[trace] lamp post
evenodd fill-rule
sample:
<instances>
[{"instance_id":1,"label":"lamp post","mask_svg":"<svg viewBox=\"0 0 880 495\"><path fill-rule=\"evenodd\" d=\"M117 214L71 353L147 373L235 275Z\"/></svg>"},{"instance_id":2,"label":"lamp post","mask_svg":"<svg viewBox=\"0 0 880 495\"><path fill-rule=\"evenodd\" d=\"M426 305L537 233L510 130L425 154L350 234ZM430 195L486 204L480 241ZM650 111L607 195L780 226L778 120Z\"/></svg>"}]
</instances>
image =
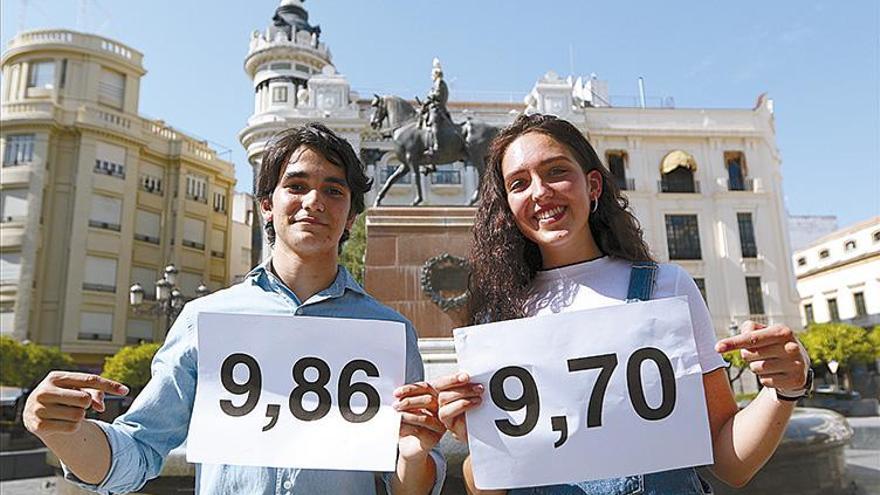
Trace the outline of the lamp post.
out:
<instances>
[{"instance_id":1,"label":"lamp post","mask_svg":"<svg viewBox=\"0 0 880 495\"><path fill-rule=\"evenodd\" d=\"M165 267L162 278L155 282L155 303L144 303L145 292L141 283L135 282L130 289L130 305L136 314L147 314L164 317L165 323L164 327L166 334L187 301L177 286L177 276L179 271L174 264L170 264ZM206 295L211 292L202 282L196 290L196 298Z\"/></svg>"},{"instance_id":2,"label":"lamp post","mask_svg":"<svg viewBox=\"0 0 880 495\"><path fill-rule=\"evenodd\" d=\"M839 363L835 360L830 360L827 364L828 369L832 374L834 382L834 387L835 391L840 390L839 385L837 372L839 367Z\"/></svg>"}]
</instances>

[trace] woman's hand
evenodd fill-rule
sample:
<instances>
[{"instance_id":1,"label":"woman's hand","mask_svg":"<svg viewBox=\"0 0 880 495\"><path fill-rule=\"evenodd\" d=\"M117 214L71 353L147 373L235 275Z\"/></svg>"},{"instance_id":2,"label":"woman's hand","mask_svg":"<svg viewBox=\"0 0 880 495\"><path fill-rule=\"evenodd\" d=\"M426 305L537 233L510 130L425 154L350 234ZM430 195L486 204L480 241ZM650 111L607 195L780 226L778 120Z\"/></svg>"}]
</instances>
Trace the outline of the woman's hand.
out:
<instances>
[{"instance_id":1,"label":"woman's hand","mask_svg":"<svg viewBox=\"0 0 880 495\"><path fill-rule=\"evenodd\" d=\"M434 386L439 393L439 419L458 441L467 444L467 428L464 413L469 410L479 405L482 401L483 385L470 383L470 378L464 371L459 373L442 377L435 381Z\"/></svg>"},{"instance_id":2,"label":"woman's hand","mask_svg":"<svg viewBox=\"0 0 880 495\"><path fill-rule=\"evenodd\" d=\"M399 437L399 450L401 458L409 460L426 458L431 449L437 444L446 430L443 424L438 420L438 406L437 391L429 384L425 382L418 382L400 387L394 391L395 401L393 405L394 409L401 412L402 419Z\"/></svg>"},{"instance_id":3,"label":"woman's hand","mask_svg":"<svg viewBox=\"0 0 880 495\"><path fill-rule=\"evenodd\" d=\"M782 395L795 397L802 394L806 382L810 361L806 351L797 339L791 329L783 325L775 325L768 327L747 320L742 326L742 334L720 340L716 345L716 351L720 353L739 350L744 360L749 363L750 370L757 375L762 385L778 390Z\"/></svg>"}]
</instances>

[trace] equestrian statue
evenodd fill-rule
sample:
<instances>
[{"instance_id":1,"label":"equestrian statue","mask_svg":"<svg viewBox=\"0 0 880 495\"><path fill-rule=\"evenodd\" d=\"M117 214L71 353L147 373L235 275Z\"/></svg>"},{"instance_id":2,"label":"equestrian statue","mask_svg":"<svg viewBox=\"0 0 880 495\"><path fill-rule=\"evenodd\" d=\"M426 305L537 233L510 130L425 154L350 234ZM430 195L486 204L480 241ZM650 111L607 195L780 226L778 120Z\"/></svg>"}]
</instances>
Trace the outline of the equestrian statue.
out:
<instances>
[{"instance_id":1,"label":"equestrian statue","mask_svg":"<svg viewBox=\"0 0 880 495\"><path fill-rule=\"evenodd\" d=\"M379 131L387 122L385 136L390 136L400 165L388 178L379 191L373 206L379 206L392 185L409 172L413 173L417 193L411 205L417 205L423 202L422 181L422 167L428 175L436 170L436 165L462 161L476 168L478 179L477 186L468 204L473 206L479 198L480 181L485 167L485 158L491 141L499 131L497 127L469 118L460 123L454 123L447 109L448 91L439 60L435 58L433 62L432 87L423 104L416 98L419 109L398 96L388 95L384 96L374 95L371 105L373 109L370 126Z\"/></svg>"}]
</instances>

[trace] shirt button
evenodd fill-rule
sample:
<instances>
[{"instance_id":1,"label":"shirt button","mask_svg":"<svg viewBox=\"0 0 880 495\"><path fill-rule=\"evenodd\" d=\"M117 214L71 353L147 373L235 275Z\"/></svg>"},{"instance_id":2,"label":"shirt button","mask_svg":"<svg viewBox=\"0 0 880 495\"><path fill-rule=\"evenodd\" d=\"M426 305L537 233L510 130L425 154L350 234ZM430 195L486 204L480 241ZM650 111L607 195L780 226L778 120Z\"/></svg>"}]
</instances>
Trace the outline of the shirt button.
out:
<instances>
[{"instance_id":1,"label":"shirt button","mask_svg":"<svg viewBox=\"0 0 880 495\"><path fill-rule=\"evenodd\" d=\"M287 480L283 482L283 487L286 491L287 490L291 489L292 485L291 481L289 480Z\"/></svg>"}]
</instances>

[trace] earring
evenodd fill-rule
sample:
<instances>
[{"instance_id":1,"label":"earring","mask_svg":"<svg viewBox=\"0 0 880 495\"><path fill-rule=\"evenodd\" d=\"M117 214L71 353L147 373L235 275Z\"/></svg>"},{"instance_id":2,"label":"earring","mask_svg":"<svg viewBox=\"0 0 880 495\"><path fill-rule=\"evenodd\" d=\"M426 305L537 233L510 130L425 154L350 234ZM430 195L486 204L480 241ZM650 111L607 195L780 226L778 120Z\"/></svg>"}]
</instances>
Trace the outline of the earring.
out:
<instances>
[{"instance_id":1,"label":"earring","mask_svg":"<svg viewBox=\"0 0 880 495\"><path fill-rule=\"evenodd\" d=\"M591 201L591 207L590 211L591 213L595 213L597 211L599 204L598 198L594 199L596 200Z\"/></svg>"}]
</instances>

